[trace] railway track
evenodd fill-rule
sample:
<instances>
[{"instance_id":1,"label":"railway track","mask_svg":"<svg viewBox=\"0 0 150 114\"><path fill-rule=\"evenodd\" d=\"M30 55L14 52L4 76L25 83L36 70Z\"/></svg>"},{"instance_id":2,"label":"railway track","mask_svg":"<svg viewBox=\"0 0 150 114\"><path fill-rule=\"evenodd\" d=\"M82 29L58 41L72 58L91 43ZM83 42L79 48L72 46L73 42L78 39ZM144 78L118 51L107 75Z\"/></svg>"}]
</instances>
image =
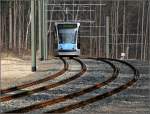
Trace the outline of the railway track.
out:
<instances>
[{"instance_id":1,"label":"railway track","mask_svg":"<svg viewBox=\"0 0 150 114\"><path fill-rule=\"evenodd\" d=\"M19 113L32 111L40 108L44 108L44 107L48 106L65 101L65 100L72 99L72 98L80 96L93 91L102 87L108 84L117 78L117 77L119 73L119 68L117 67L111 62L109 61L116 61L120 63L124 64L131 68L134 72L134 76L132 80L131 80L125 84L118 87L112 90L102 94L96 96L83 101L78 102L74 104L73 104L60 108L48 111L45 113L62 113L70 111L77 108L83 107L89 104L113 95L121 91L122 91L133 84L133 83L137 81L139 76L139 72L131 65L128 63L124 61L114 59L96 58L92 58L90 59L95 59L99 61L102 61L110 65L112 68L113 69L112 76L105 81L103 82L94 84L94 85L77 92L71 93L67 95L62 96L52 99L47 100L43 102L38 103L28 106L20 108L13 110L5 112L8 113ZM31 90L27 92L23 92L19 94L16 94L9 96L4 97L0 99L1 101L1 102L14 99L15 98L22 97L28 95L30 95L34 93L39 92L44 89L45 90L55 87L60 85L65 84L76 79L82 75L86 70L86 68L85 64L81 61L77 59L73 59L79 62L81 64L82 68L79 73L70 78L63 80L59 82L42 87L32 90Z\"/></svg>"},{"instance_id":2,"label":"railway track","mask_svg":"<svg viewBox=\"0 0 150 114\"><path fill-rule=\"evenodd\" d=\"M26 112L37 109L52 105L58 103L62 102L68 99L72 99L72 98L80 96L87 93L95 90L109 83L115 79L115 77L116 79L119 72L119 69L116 67L110 62L104 60L100 60L108 64L113 68L113 72L111 77L105 81L101 83L98 83L93 86L92 86L89 88L84 89L78 92L73 93L63 96L53 99L48 100L40 103L25 107L11 111L9 112L15 113L19 112L21 113Z\"/></svg>"},{"instance_id":3,"label":"railway track","mask_svg":"<svg viewBox=\"0 0 150 114\"><path fill-rule=\"evenodd\" d=\"M11 95L8 95L0 97L0 102L8 101L14 99L22 97L31 95L35 93L50 89L61 85L65 84L78 78L85 73L86 69L86 65L81 61L78 59L73 58L73 59L81 64L81 68L80 72L71 77L67 79L65 79L55 83L49 84L45 86L44 86L34 89L26 91Z\"/></svg>"},{"instance_id":4,"label":"railway track","mask_svg":"<svg viewBox=\"0 0 150 114\"><path fill-rule=\"evenodd\" d=\"M47 78L45 78L38 80L28 83L24 84L9 88L5 89L1 89L0 91L1 95L11 92L26 88L31 86L35 85L48 81L57 77L61 75L67 71L69 66L68 67L68 63L62 58L60 58L63 62L64 66L63 69L56 73L46 77Z\"/></svg>"},{"instance_id":5,"label":"railway track","mask_svg":"<svg viewBox=\"0 0 150 114\"><path fill-rule=\"evenodd\" d=\"M132 85L138 80L139 76L140 75L138 70L136 69L130 64L124 61L119 60L115 59L107 59L107 60L120 62L120 63L124 64L128 66L133 70L134 74L133 79L127 82L127 83L120 86L112 90L96 96L83 101L78 102L64 107L48 111L45 113L63 113L68 112L74 109L78 108L83 107L91 103L95 102L99 100L101 100L107 97L109 97L122 91L126 89L130 86ZM105 59L107 58L97 58L98 60Z\"/></svg>"}]
</instances>

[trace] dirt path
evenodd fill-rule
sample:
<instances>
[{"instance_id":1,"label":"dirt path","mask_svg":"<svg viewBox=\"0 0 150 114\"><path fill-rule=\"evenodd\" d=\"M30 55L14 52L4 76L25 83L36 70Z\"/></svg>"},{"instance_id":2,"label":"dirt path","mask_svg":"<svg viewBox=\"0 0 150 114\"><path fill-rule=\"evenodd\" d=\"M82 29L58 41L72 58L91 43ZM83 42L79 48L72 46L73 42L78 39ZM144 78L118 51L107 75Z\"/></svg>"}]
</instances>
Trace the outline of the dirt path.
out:
<instances>
[{"instance_id":1,"label":"dirt path","mask_svg":"<svg viewBox=\"0 0 150 114\"><path fill-rule=\"evenodd\" d=\"M45 75L49 73L49 74L54 73L63 67L63 63L58 59L54 59L46 61L37 61L37 72L32 72L31 69L31 61L29 60L24 60L17 58L3 58L1 61L1 88L5 88L17 85L18 84L20 84L35 80L38 78L42 78L47 76ZM57 63L60 63L58 67Z\"/></svg>"}]
</instances>

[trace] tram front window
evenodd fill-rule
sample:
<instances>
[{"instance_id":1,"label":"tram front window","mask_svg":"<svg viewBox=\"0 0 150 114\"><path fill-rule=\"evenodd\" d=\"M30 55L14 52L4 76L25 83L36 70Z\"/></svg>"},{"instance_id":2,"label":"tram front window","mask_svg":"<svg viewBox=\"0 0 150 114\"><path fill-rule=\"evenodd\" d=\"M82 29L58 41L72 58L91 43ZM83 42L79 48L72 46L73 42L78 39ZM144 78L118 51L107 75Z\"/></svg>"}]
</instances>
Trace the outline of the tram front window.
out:
<instances>
[{"instance_id":1,"label":"tram front window","mask_svg":"<svg viewBox=\"0 0 150 114\"><path fill-rule=\"evenodd\" d=\"M62 43L70 43L75 44L76 42L76 38L77 30L75 29L60 29L59 31L58 29L59 41L60 45Z\"/></svg>"}]
</instances>

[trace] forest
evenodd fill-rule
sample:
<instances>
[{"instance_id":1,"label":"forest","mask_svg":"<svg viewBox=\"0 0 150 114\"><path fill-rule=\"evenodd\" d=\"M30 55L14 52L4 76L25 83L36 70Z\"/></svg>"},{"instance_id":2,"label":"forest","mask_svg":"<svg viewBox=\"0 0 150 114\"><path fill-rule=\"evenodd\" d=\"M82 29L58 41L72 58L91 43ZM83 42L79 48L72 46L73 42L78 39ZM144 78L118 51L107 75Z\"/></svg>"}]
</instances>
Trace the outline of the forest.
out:
<instances>
[{"instance_id":1,"label":"forest","mask_svg":"<svg viewBox=\"0 0 150 114\"><path fill-rule=\"evenodd\" d=\"M107 55L106 51L108 51L108 57L113 58L120 58L122 53L126 53L126 59L138 59L144 61L150 62L150 9L150 0L135 0L131 1L127 0L48 0L42 5L46 8L42 12L46 12L47 18L45 19L46 23L47 30L46 34L48 49L49 56L53 56L53 52L55 48L55 42L53 34L54 22L64 20L63 11L67 8L69 13L68 20L79 20L81 24L80 33L80 42L81 56L87 57L91 56L102 57L106 57ZM31 49L31 4L31 0L0 0L0 45L1 53L12 53L17 56L21 57L27 54L30 55ZM38 6L39 6L39 2L44 0L36 0L36 28L39 28L38 19L39 15L39 11ZM36 33L37 53L39 49L38 43L39 41L38 37L39 33L39 29L37 29ZM106 40L107 34L109 37L109 41ZM108 45L108 50L106 49ZM109 32L109 34L106 33Z\"/></svg>"}]
</instances>

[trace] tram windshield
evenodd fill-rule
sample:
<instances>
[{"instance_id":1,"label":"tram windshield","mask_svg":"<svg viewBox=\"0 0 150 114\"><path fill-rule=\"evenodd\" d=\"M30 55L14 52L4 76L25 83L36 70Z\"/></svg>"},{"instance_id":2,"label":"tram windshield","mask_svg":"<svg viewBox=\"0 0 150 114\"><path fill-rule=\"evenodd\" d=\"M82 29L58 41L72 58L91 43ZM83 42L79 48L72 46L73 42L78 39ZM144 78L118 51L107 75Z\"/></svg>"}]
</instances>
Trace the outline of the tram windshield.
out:
<instances>
[{"instance_id":1,"label":"tram windshield","mask_svg":"<svg viewBox=\"0 0 150 114\"><path fill-rule=\"evenodd\" d=\"M77 31L77 24L58 24L57 28L58 26L58 31L59 43L70 43L75 44L76 43Z\"/></svg>"},{"instance_id":2,"label":"tram windshield","mask_svg":"<svg viewBox=\"0 0 150 114\"><path fill-rule=\"evenodd\" d=\"M70 43L75 44L76 42L76 36L77 30L75 29L61 29L58 31L59 39L59 43Z\"/></svg>"}]
</instances>

